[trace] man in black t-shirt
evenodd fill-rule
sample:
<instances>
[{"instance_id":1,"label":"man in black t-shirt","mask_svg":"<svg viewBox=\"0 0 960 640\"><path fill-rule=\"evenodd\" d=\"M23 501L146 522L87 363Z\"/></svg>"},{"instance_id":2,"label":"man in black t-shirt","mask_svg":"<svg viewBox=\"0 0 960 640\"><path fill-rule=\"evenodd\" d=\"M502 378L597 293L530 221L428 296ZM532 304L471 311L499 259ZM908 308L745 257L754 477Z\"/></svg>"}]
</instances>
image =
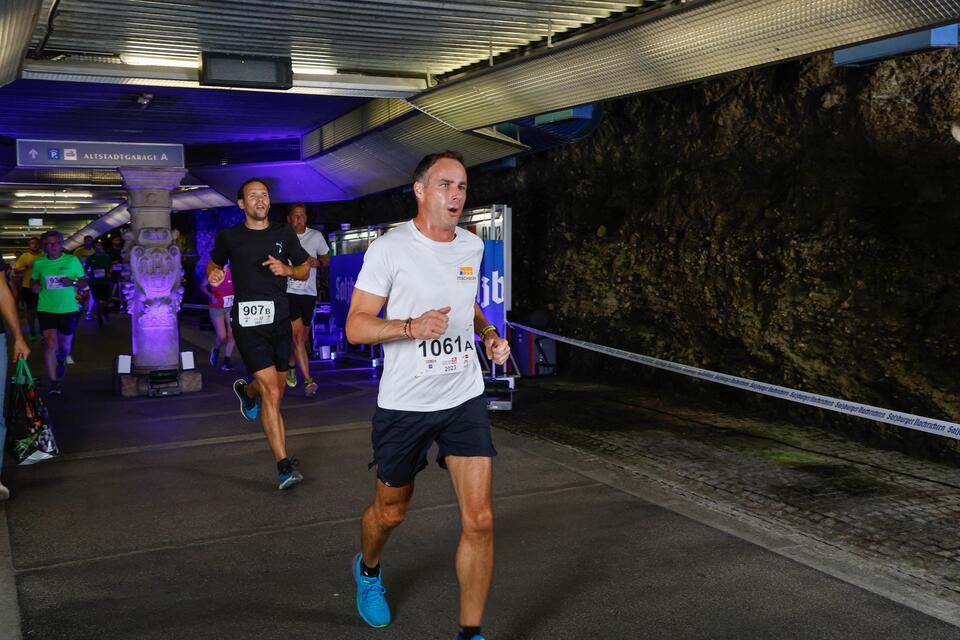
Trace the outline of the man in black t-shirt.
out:
<instances>
[{"instance_id":1,"label":"man in black t-shirt","mask_svg":"<svg viewBox=\"0 0 960 640\"><path fill-rule=\"evenodd\" d=\"M240 401L242 416L253 421L260 415L263 429L277 462L280 489L288 489L303 479L295 467L295 459L288 457L285 446L284 423L279 409L284 390L284 380L290 354L291 328L286 294L287 277L305 281L310 272L309 256L300 244L295 233L289 226L272 224L268 218L270 200L268 186L260 179L249 179L238 190L237 204L245 213L244 223L218 232L206 271L210 286L218 286L225 277L223 268L229 261L234 287L234 303L231 313L231 323L237 348L245 365L255 379L249 383L242 379L236 381L233 388Z\"/></svg>"}]
</instances>

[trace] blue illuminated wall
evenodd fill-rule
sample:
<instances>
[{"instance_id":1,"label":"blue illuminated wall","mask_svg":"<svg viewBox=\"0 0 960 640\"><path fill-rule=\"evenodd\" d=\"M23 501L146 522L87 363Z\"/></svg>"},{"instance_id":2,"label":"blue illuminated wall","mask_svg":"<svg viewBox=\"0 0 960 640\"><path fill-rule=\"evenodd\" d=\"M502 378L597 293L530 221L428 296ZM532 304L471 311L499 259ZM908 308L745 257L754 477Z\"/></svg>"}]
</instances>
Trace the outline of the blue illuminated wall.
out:
<instances>
[{"instance_id":1,"label":"blue illuminated wall","mask_svg":"<svg viewBox=\"0 0 960 640\"><path fill-rule=\"evenodd\" d=\"M241 223L244 218L244 213L236 206L202 210L191 213L195 225L194 232L194 238L197 260L194 270L195 281L199 284L205 273L205 268L210 256L216 235L222 229Z\"/></svg>"}]
</instances>

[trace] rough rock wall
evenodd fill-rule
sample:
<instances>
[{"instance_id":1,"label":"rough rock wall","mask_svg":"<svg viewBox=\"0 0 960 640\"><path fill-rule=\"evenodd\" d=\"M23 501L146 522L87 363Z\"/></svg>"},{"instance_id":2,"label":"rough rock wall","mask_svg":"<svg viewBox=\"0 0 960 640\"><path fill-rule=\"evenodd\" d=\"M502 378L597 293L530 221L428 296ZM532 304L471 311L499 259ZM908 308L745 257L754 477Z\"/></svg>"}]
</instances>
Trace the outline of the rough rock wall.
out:
<instances>
[{"instance_id":1,"label":"rough rock wall","mask_svg":"<svg viewBox=\"0 0 960 640\"><path fill-rule=\"evenodd\" d=\"M960 293L956 260L960 246L960 147L950 134L950 122L960 114L960 53L948 50L909 57L864 68L834 68L829 56L821 56L667 91L611 102L604 122L588 141L521 158L516 169L470 173L470 204L509 203L515 212L514 307L519 310L550 309L558 332L732 374L960 422ZM400 219L415 210L411 194L394 193L326 207L325 215L349 222ZM620 366L598 356L570 352L568 356L584 374L603 369L643 376L636 365ZM870 423L870 427L899 438L904 430Z\"/></svg>"}]
</instances>

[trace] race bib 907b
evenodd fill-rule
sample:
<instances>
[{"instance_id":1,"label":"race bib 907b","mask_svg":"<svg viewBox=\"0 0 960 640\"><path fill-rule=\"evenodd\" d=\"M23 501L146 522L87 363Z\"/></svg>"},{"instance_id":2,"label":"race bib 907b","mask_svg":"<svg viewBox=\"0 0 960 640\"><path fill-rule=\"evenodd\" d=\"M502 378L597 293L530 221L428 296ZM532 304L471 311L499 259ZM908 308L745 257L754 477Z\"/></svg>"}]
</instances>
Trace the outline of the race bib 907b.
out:
<instances>
[{"instance_id":1,"label":"race bib 907b","mask_svg":"<svg viewBox=\"0 0 960 640\"><path fill-rule=\"evenodd\" d=\"M453 334L449 332L439 338L427 340L420 340L416 342L416 349L418 366L416 376L453 374L462 372L476 357L476 348L473 342L473 329L472 324L466 330Z\"/></svg>"},{"instance_id":2,"label":"race bib 907b","mask_svg":"<svg viewBox=\"0 0 960 640\"><path fill-rule=\"evenodd\" d=\"M275 316L274 301L269 300L267 301L255 301L241 302L238 306L238 311L239 323L241 327L252 327L272 324Z\"/></svg>"}]
</instances>

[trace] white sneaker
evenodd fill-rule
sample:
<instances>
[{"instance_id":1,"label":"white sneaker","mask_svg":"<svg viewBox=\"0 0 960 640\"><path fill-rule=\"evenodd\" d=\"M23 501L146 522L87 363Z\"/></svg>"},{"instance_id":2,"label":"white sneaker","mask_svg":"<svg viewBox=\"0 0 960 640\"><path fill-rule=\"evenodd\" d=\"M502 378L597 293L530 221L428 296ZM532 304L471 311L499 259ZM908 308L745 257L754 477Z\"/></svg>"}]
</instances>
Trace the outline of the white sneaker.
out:
<instances>
[{"instance_id":1,"label":"white sneaker","mask_svg":"<svg viewBox=\"0 0 960 640\"><path fill-rule=\"evenodd\" d=\"M73 360L71 355L68 355L65 360L65 363L70 365L75 364L74 360Z\"/></svg>"},{"instance_id":2,"label":"white sneaker","mask_svg":"<svg viewBox=\"0 0 960 640\"><path fill-rule=\"evenodd\" d=\"M1 484L0 485L0 501L5 501L10 497L10 493L8 488Z\"/></svg>"}]
</instances>

